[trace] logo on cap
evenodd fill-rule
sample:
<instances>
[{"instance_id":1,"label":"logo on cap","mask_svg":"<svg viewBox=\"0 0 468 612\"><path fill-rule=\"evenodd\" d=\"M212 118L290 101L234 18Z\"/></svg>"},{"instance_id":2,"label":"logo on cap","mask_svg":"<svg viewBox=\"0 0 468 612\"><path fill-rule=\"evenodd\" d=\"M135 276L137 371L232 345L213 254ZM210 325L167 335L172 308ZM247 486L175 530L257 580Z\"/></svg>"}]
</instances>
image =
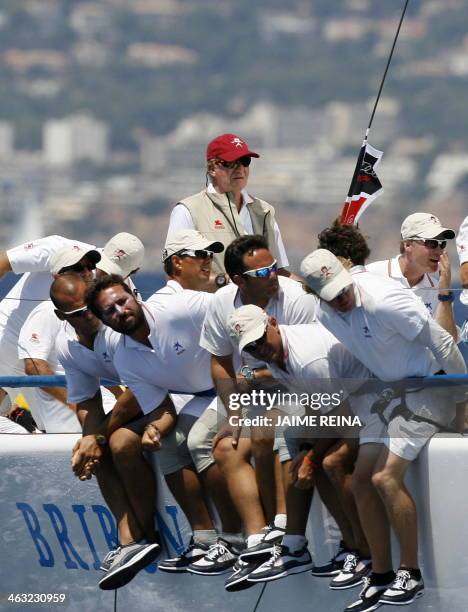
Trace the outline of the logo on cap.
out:
<instances>
[{"instance_id":1,"label":"logo on cap","mask_svg":"<svg viewBox=\"0 0 468 612\"><path fill-rule=\"evenodd\" d=\"M236 336L240 336L242 333L242 327L240 323L237 323L234 327L234 329L233 330Z\"/></svg>"},{"instance_id":2,"label":"logo on cap","mask_svg":"<svg viewBox=\"0 0 468 612\"><path fill-rule=\"evenodd\" d=\"M236 137L231 141L231 144L233 144L238 148L242 147L244 144L244 143L240 138Z\"/></svg>"},{"instance_id":3,"label":"logo on cap","mask_svg":"<svg viewBox=\"0 0 468 612\"><path fill-rule=\"evenodd\" d=\"M328 278L331 274L330 268L323 266L320 270L320 277L323 278Z\"/></svg>"},{"instance_id":4,"label":"logo on cap","mask_svg":"<svg viewBox=\"0 0 468 612\"><path fill-rule=\"evenodd\" d=\"M440 222L438 218L436 216L432 215L430 217L430 221L437 224L440 224Z\"/></svg>"},{"instance_id":5,"label":"logo on cap","mask_svg":"<svg viewBox=\"0 0 468 612\"><path fill-rule=\"evenodd\" d=\"M127 255L127 253L122 249L116 249L114 252L114 257L115 257L119 260Z\"/></svg>"}]
</instances>

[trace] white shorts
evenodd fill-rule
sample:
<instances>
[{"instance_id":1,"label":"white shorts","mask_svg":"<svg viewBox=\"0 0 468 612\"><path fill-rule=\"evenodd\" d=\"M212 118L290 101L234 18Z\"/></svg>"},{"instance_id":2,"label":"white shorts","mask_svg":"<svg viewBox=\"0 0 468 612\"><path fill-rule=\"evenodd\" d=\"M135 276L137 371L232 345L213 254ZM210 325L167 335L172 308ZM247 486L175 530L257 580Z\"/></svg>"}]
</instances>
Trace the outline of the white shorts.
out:
<instances>
[{"instance_id":1,"label":"white shorts","mask_svg":"<svg viewBox=\"0 0 468 612\"><path fill-rule=\"evenodd\" d=\"M413 461L433 435L439 431L439 428L429 423L406 420L401 416L397 416L388 424L388 436L384 443L391 452L400 457L409 461Z\"/></svg>"}]
</instances>

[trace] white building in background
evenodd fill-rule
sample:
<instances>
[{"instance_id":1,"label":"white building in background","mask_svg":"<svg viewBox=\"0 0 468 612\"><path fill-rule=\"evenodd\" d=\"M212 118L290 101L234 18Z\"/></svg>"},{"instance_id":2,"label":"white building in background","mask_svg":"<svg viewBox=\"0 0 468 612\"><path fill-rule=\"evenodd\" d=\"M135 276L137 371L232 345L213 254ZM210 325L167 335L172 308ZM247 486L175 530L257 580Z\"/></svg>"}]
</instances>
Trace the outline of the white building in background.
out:
<instances>
[{"instance_id":1,"label":"white building in background","mask_svg":"<svg viewBox=\"0 0 468 612\"><path fill-rule=\"evenodd\" d=\"M0 158L4 159L8 157L13 153L14 141L14 128L12 124L8 122L4 121L0 121Z\"/></svg>"},{"instance_id":2,"label":"white building in background","mask_svg":"<svg viewBox=\"0 0 468 612\"><path fill-rule=\"evenodd\" d=\"M86 114L79 114L69 116L59 120L49 120L44 124L43 133L43 150L46 163L52 166L67 166L81 160L86 160L97 163L104 163L108 157L109 149L109 130L108 125Z\"/></svg>"}]
</instances>

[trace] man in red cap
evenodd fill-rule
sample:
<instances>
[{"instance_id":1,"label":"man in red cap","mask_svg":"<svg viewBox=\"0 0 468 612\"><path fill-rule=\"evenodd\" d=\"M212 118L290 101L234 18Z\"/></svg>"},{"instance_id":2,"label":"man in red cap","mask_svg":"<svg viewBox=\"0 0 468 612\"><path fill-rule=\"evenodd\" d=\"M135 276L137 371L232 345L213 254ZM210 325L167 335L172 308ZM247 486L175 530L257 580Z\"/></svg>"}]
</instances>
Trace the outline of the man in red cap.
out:
<instances>
[{"instance_id":1,"label":"man in red cap","mask_svg":"<svg viewBox=\"0 0 468 612\"><path fill-rule=\"evenodd\" d=\"M271 252L278 263L278 273L289 276L289 272L284 269L289 264L279 228L276 221L274 208L266 202L249 194L246 190L252 157L259 158L258 154L250 149L246 141L235 134L227 133L214 138L207 146L207 187L200 192L184 199L177 203L171 214L168 232L168 236L183 229L196 229L209 240L222 242L225 248L237 237L247 234L260 234L266 238ZM225 272L222 254L214 254L213 271L218 274Z\"/></svg>"}]
</instances>

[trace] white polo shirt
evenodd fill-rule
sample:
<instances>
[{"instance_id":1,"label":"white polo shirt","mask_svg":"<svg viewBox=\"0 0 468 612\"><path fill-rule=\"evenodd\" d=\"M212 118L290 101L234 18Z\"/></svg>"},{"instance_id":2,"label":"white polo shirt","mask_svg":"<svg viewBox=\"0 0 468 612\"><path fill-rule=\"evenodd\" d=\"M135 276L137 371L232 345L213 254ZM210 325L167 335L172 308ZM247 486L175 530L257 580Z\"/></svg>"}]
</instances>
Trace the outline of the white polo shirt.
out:
<instances>
[{"instance_id":1,"label":"white polo shirt","mask_svg":"<svg viewBox=\"0 0 468 612\"><path fill-rule=\"evenodd\" d=\"M24 359L28 358L45 360L57 374L65 373L59 363L55 346L57 337L63 324L55 314L54 304L50 301L44 301L34 308L34 309L28 316L20 331L18 342L18 359Z\"/></svg>"},{"instance_id":2,"label":"white polo shirt","mask_svg":"<svg viewBox=\"0 0 468 612\"><path fill-rule=\"evenodd\" d=\"M162 401L169 390L180 393L192 394L210 390L213 386L210 370L210 354L199 345L200 330L210 302L213 298L212 294L188 290L185 290L160 302L157 296L153 295L143 306L145 315L150 329L149 339L151 348L138 342L127 336L122 336L119 340L114 357L114 364L122 380L132 390L145 414L156 408Z\"/></svg>"},{"instance_id":3,"label":"white polo shirt","mask_svg":"<svg viewBox=\"0 0 468 612\"><path fill-rule=\"evenodd\" d=\"M456 238L456 243L460 264L461 265L468 262L468 215L463 221L459 229L458 234ZM460 300L464 305L468 306L468 289L464 289L461 293Z\"/></svg>"},{"instance_id":4,"label":"white polo shirt","mask_svg":"<svg viewBox=\"0 0 468 612\"><path fill-rule=\"evenodd\" d=\"M284 363L286 371L280 368L275 364L267 364L275 379L282 380L293 391L299 393L340 393L341 401L358 388L373 374L347 350L327 329L317 322L313 325L279 325L285 357ZM320 412L326 413L331 411L336 405L327 406L323 405Z\"/></svg>"},{"instance_id":5,"label":"white polo shirt","mask_svg":"<svg viewBox=\"0 0 468 612\"><path fill-rule=\"evenodd\" d=\"M75 331L71 325L64 323L58 335L56 345L58 358L64 369L67 382L67 391L69 402L79 403L94 397L100 386L100 378L110 380L116 384L120 384L120 377L113 363L113 357L121 335L102 324L94 340L93 350L88 348L79 342Z\"/></svg>"},{"instance_id":6,"label":"white polo shirt","mask_svg":"<svg viewBox=\"0 0 468 612\"><path fill-rule=\"evenodd\" d=\"M2 351L10 344L16 358L18 337L22 326L30 312L41 302L49 299L49 290L53 279L50 269L50 262L52 255L64 246L76 244L88 251L96 248L92 245L67 239L62 236L50 236L17 246L7 251L7 255L14 273L23 275L0 303L0 331Z\"/></svg>"},{"instance_id":7,"label":"white polo shirt","mask_svg":"<svg viewBox=\"0 0 468 612\"><path fill-rule=\"evenodd\" d=\"M413 293L397 286L394 281L378 276L360 268L351 271L355 290L356 305L351 312L339 313L322 300L317 310L317 318L349 351L380 379L386 381L399 380L410 377L419 377L433 374L440 368L430 350L413 341L422 330L429 317L428 310Z\"/></svg>"},{"instance_id":8,"label":"white polo shirt","mask_svg":"<svg viewBox=\"0 0 468 612\"><path fill-rule=\"evenodd\" d=\"M175 280L171 279L167 281L166 285L154 293L150 298L150 299L154 300L158 300L159 296L163 301L164 300L163 296L172 295L183 292L185 290L180 283Z\"/></svg>"},{"instance_id":9,"label":"white polo shirt","mask_svg":"<svg viewBox=\"0 0 468 612\"><path fill-rule=\"evenodd\" d=\"M59 236L53 235L20 245L8 250L7 254L13 273L23 275L0 303L0 375L5 376L15 375L24 377L24 364L18 357L18 340L21 329L29 314L39 303L49 299L49 290L53 279L50 269L50 260L53 254L67 244L77 244L87 251L96 248L92 245L72 240ZM6 388L10 395L14 397L20 392L24 395L40 429L47 429L41 415L43 411L41 407L43 401L48 402L51 396L42 391L31 388Z\"/></svg>"},{"instance_id":10,"label":"white polo shirt","mask_svg":"<svg viewBox=\"0 0 468 612\"><path fill-rule=\"evenodd\" d=\"M188 209L183 204L179 203L174 206L171 213L167 237L183 229L195 229L192 217ZM239 218L242 224L246 234L250 235L254 234L253 226L249 211L249 205L253 200L245 188L242 192L243 204L239 213ZM274 232L276 245L276 249L278 254L278 268L287 267L289 263L279 227L275 219L274 224ZM212 184L210 183L207 188L207 192L217 193Z\"/></svg>"},{"instance_id":11,"label":"white polo shirt","mask_svg":"<svg viewBox=\"0 0 468 612\"><path fill-rule=\"evenodd\" d=\"M213 294L213 299L206 316L203 326L200 342L201 346L215 356L226 356L234 353L236 368L240 362L237 342L229 334L229 320L234 310L243 305L237 285L230 283ZM281 324L294 325L313 322L315 318L315 311L318 303L316 297L306 293L300 283L283 276L278 276L279 288L277 295L270 299L264 310ZM242 359L250 363L252 359L243 352Z\"/></svg>"},{"instance_id":12,"label":"white polo shirt","mask_svg":"<svg viewBox=\"0 0 468 612\"><path fill-rule=\"evenodd\" d=\"M424 304L433 318L434 318L438 304L438 296L439 276L438 272L430 274L426 273L418 284L411 287L408 282L402 271L399 263L400 255L398 255L392 259L374 262L366 265L365 269L374 274L393 279L407 289L411 289L421 300Z\"/></svg>"}]
</instances>

